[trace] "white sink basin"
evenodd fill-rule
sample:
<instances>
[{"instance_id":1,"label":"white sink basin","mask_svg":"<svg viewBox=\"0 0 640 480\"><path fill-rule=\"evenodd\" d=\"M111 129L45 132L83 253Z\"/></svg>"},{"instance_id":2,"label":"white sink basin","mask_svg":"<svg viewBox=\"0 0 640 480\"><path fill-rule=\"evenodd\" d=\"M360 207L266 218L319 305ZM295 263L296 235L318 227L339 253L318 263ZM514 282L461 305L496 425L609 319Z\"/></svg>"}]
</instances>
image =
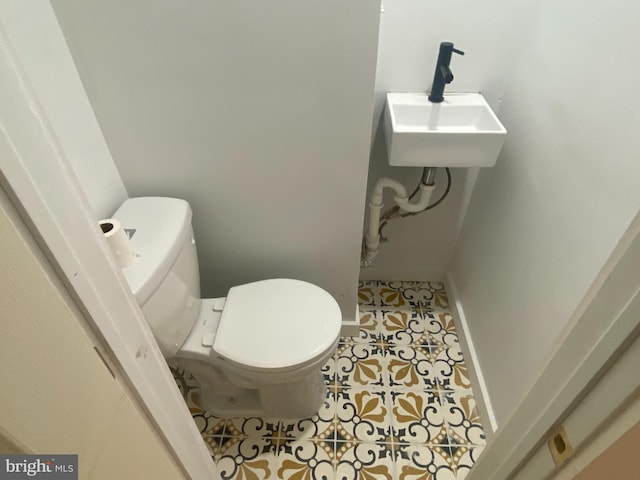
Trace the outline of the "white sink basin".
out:
<instances>
[{"instance_id":1,"label":"white sink basin","mask_svg":"<svg viewBox=\"0 0 640 480\"><path fill-rule=\"evenodd\" d=\"M468 167L490 167L494 165L504 142L507 132L483 97L478 93L445 94L443 103L430 103L427 94L395 93L387 93L384 124L389 164L393 166Z\"/></svg>"}]
</instances>

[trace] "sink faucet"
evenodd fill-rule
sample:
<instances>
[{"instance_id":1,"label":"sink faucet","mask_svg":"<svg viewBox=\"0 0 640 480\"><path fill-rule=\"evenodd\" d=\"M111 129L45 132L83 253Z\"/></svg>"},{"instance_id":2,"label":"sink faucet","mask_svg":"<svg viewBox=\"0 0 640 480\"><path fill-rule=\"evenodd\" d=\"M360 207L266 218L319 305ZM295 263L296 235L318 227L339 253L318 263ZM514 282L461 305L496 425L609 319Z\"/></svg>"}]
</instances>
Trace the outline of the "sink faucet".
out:
<instances>
[{"instance_id":1,"label":"sink faucet","mask_svg":"<svg viewBox=\"0 0 640 480\"><path fill-rule=\"evenodd\" d=\"M454 48L454 44L450 42L441 42L440 44L439 53L435 70L432 88L431 92L428 98L432 103L439 103L444 100L444 96L443 96L445 85L450 83L454 78L449 66L450 64L452 53L454 52L461 55L465 55L463 51Z\"/></svg>"}]
</instances>

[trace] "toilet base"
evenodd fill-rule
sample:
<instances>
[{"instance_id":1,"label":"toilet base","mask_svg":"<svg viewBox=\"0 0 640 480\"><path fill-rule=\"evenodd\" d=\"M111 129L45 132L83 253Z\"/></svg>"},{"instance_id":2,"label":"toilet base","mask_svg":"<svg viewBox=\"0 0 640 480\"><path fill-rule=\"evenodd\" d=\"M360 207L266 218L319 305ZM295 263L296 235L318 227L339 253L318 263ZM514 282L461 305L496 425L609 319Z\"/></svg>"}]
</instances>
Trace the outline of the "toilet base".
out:
<instances>
[{"instance_id":1,"label":"toilet base","mask_svg":"<svg viewBox=\"0 0 640 480\"><path fill-rule=\"evenodd\" d=\"M268 418L287 418L296 419L309 417L318 412L326 397L327 387L324 382L322 372L316 371L294 382L269 385L262 385L255 389L239 387L228 380L220 370L206 363L193 359L178 358L177 361L180 366L192 374L200 386L200 398L202 408L213 415L220 417L239 417L258 416Z\"/></svg>"},{"instance_id":2,"label":"toilet base","mask_svg":"<svg viewBox=\"0 0 640 480\"><path fill-rule=\"evenodd\" d=\"M320 371L308 377L293 383L275 385L261 388L259 392L262 405L264 409L264 417L290 418L306 418L316 414L324 402L326 397L327 387Z\"/></svg>"},{"instance_id":3,"label":"toilet base","mask_svg":"<svg viewBox=\"0 0 640 480\"><path fill-rule=\"evenodd\" d=\"M242 393L233 395L216 392L215 390L210 389L208 390L201 390L200 394L201 406L208 412L218 417L245 417L262 416L262 411L260 407L260 403L258 390L246 390Z\"/></svg>"}]
</instances>

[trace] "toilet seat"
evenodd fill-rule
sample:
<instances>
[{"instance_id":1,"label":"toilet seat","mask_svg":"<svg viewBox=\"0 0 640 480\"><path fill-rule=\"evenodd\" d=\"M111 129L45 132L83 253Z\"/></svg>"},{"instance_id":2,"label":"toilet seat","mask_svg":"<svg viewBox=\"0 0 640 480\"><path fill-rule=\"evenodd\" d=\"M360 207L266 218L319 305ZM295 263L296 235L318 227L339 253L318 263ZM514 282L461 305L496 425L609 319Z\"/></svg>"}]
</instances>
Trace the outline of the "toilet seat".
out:
<instances>
[{"instance_id":1,"label":"toilet seat","mask_svg":"<svg viewBox=\"0 0 640 480\"><path fill-rule=\"evenodd\" d=\"M315 361L335 345L339 335L341 324L341 312L335 299L323 289L308 282L290 279L268 279L234 287L229 290L214 342L213 349L217 354L245 369L256 371L271 371L302 367Z\"/></svg>"}]
</instances>

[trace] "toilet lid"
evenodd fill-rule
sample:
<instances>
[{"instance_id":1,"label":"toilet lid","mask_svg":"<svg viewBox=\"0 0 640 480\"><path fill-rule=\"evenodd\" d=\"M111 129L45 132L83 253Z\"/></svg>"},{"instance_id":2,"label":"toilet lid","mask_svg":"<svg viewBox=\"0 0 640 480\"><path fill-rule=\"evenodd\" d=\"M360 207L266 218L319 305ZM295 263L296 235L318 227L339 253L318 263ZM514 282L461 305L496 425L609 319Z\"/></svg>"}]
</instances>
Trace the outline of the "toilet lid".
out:
<instances>
[{"instance_id":1,"label":"toilet lid","mask_svg":"<svg viewBox=\"0 0 640 480\"><path fill-rule=\"evenodd\" d=\"M341 325L341 313L338 304L330 294L318 286L300 280L284 279L270 279L251 283L231 288L228 293L213 347L216 352L231 361L253 370L268 369L279 369L302 365L314 359L332 346L338 337Z\"/></svg>"}]
</instances>

